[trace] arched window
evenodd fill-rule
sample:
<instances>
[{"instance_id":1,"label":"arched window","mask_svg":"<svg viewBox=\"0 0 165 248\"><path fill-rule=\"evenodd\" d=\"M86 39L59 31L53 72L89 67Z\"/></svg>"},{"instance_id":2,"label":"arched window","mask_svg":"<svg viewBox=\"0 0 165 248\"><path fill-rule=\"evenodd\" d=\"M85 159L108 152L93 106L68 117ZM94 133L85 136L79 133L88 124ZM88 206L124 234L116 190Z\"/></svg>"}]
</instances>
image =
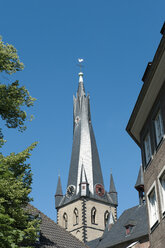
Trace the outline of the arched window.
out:
<instances>
[{"instance_id":1,"label":"arched window","mask_svg":"<svg viewBox=\"0 0 165 248\"><path fill-rule=\"evenodd\" d=\"M79 219L77 218L79 218L78 214L78 210L79 209L75 208L73 214L73 225L78 225Z\"/></svg>"},{"instance_id":2,"label":"arched window","mask_svg":"<svg viewBox=\"0 0 165 248\"><path fill-rule=\"evenodd\" d=\"M68 217L66 213L63 214L63 221L65 230L66 229L68 228Z\"/></svg>"},{"instance_id":3,"label":"arched window","mask_svg":"<svg viewBox=\"0 0 165 248\"><path fill-rule=\"evenodd\" d=\"M108 220L109 216L109 212L107 210L104 214L104 224L106 227Z\"/></svg>"},{"instance_id":4,"label":"arched window","mask_svg":"<svg viewBox=\"0 0 165 248\"><path fill-rule=\"evenodd\" d=\"M94 206L91 211L91 222L92 224L96 224L96 208Z\"/></svg>"},{"instance_id":5,"label":"arched window","mask_svg":"<svg viewBox=\"0 0 165 248\"><path fill-rule=\"evenodd\" d=\"M77 225L78 223L78 209L76 207L74 210L74 225Z\"/></svg>"}]
</instances>

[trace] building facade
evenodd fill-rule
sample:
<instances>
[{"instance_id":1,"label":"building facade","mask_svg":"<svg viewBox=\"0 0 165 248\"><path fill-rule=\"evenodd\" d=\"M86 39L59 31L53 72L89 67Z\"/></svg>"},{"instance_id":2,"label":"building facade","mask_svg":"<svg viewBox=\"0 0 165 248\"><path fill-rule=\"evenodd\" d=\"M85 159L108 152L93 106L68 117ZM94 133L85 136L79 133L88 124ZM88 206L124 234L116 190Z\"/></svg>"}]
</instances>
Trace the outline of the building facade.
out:
<instances>
[{"instance_id":1,"label":"building facade","mask_svg":"<svg viewBox=\"0 0 165 248\"><path fill-rule=\"evenodd\" d=\"M149 248L150 246L148 231L148 222L146 206L144 191L144 180L142 166L140 168L135 187L139 194L139 205L133 207L125 210L121 215L115 223L113 218L110 214L104 233L101 238L98 238L87 243L90 248Z\"/></svg>"},{"instance_id":2,"label":"building facade","mask_svg":"<svg viewBox=\"0 0 165 248\"><path fill-rule=\"evenodd\" d=\"M147 204L149 225L149 232L151 248L165 248L165 22L161 30L162 38L159 45L152 62L149 62L143 77L142 80L144 83L132 113L126 129L127 131L141 149L142 162L144 173L144 186Z\"/></svg>"},{"instance_id":3,"label":"building facade","mask_svg":"<svg viewBox=\"0 0 165 248\"><path fill-rule=\"evenodd\" d=\"M86 242L102 236L110 213L111 213L116 221L117 217L117 194L111 173L111 177L109 193L105 190L99 157L96 143L91 120L89 96L85 94L83 79L83 73L79 72L79 83L77 93L73 98L73 140L72 151L68 181L66 192L65 194L62 193L62 189L60 177L59 176L55 198L55 203L57 211L57 223L63 227L82 241Z\"/></svg>"}]
</instances>

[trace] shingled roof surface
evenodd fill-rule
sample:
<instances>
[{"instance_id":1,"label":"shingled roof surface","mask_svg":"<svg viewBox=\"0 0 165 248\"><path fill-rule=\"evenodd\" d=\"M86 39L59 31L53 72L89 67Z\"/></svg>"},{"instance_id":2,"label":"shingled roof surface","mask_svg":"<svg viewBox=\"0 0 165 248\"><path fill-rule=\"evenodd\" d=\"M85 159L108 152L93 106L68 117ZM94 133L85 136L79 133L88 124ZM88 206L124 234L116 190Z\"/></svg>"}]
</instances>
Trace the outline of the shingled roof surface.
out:
<instances>
[{"instance_id":1,"label":"shingled roof surface","mask_svg":"<svg viewBox=\"0 0 165 248\"><path fill-rule=\"evenodd\" d=\"M40 214L41 219L40 230L41 230L40 235L40 241L34 246L37 248L87 248L87 246L71 234L61 227L48 217L33 206L29 204L27 208L32 215Z\"/></svg>"},{"instance_id":2,"label":"shingled roof surface","mask_svg":"<svg viewBox=\"0 0 165 248\"><path fill-rule=\"evenodd\" d=\"M113 247L118 244L123 244L130 241L130 243L134 241L136 241L142 238L143 237L148 235L148 222L147 218L146 205L140 205L129 209L125 210L118 220L112 227L109 232L105 232L101 238L92 241L87 243L88 246L92 248L109 248ZM134 225L129 235L126 235L126 226L130 224L129 223Z\"/></svg>"}]
</instances>

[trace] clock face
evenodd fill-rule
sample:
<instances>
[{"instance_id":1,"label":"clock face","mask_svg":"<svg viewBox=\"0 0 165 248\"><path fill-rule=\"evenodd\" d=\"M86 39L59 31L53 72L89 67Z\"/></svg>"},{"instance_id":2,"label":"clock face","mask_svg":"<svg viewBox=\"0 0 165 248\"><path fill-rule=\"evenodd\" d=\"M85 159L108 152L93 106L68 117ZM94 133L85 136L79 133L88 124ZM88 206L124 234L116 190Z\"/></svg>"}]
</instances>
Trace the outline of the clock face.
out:
<instances>
[{"instance_id":1,"label":"clock face","mask_svg":"<svg viewBox=\"0 0 165 248\"><path fill-rule=\"evenodd\" d=\"M67 197L71 197L75 192L75 186L73 185L69 185L67 189L66 195Z\"/></svg>"},{"instance_id":2,"label":"clock face","mask_svg":"<svg viewBox=\"0 0 165 248\"><path fill-rule=\"evenodd\" d=\"M102 184L96 184L95 186L95 190L97 195L102 196L106 193L105 192L104 188Z\"/></svg>"}]
</instances>

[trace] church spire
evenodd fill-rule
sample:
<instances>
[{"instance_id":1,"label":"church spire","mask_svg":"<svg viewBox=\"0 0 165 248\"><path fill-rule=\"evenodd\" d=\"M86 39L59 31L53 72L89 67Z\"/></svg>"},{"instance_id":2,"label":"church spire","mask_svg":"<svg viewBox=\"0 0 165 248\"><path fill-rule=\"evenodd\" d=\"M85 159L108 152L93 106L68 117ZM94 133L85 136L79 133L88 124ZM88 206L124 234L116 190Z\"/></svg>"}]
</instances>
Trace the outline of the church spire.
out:
<instances>
[{"instance_id":1,"label":"church spire","mask_svg":"<svg viewBox=\"0 0 165 248\"><path fill-rule=\"evenodd\" d=\"M63 196L62 187L61 182L60 175L58 176L58 180L55 196L55 206L58 207L58 204L59 206L61 200Z\"/></svg>"},{"instance_id":2,"label":"church spire","mask_svg":"<svg viewBox=\"0 0 165 248\"><path fill-rule=\"evenodd\" d=\"M85 94L83 78L83 74L81 71L79 74L79 82L77 94L74 98L74 104L73 108L74 110L73 121L74 125L73 130L73 140L71 160L68 181L68 186L73 184L76 188L76 194L78 194L81 174L82 160L83 160L84 167L86 174L87 180L89 184L89 189L92 195L94 192L94 188L96 184L104 185L103 180L99 157L91 121L90 108L89 95Z\"/></svg>"},{"instance_id":3,"label":"church spire","mask_svg":"<svg viewBox=\"0 0 165 248\"><path fill-rule=\"evenodd\" d=\"M143 204L145 200L144 193L144 185L143 170L142 166L141 164L139 171L137 180L135 185L135 189L139 192L139 204L141 205Z\"/></svg>"},{"instance_id":4,"label":"church spire","mask_svg":"<svg viewBox=\"0 0 165 248\"><path fill-rule=\"evenodd\" d=\"M83 73L81 72L79 72L79 84L77 94L78 98L79 97L85 96L85 92L83 80Z\"/></svg>"},{"instance_id":5,"label":"church spire","mask_svg":"<svg viewBox=\"0 0 165 248\"><path fill-rule=\"evenodd\" d=\"M109 192L112 193L116 193L116 190L113 177L111 172L110 177L110 188Z\"/></svg>"},{"instance_id":6,"label":"church spire","mask_svg":"<svg viewBox=\"0 0 165 248\"><path fill-rule=\"evenodd\" d=\"M118 204L118 200L117 193L114 182L114 180L111 172L110 177L110 185L109 194L113 201L116 205Z\"/></svg>"},{"instance_id":7,"label":"church spire","mask_svg":"<svg viewBox=\"0 0 165 248\"><path fill-rule=\"evenodd\" d=\"M60 178L59 180L56 194L57 202L56 204L58 224L64 227L64 223L68 231L84 242L90 241L94 237L99 237L103 234L110 210L113 214L109 221L109 229L113 222L113 217L117 219L117 195L112 175L111 178L111 182L110 193L105 190L97 147L91 120L90 105L90 100L89 95L86 95L84 88L84 81L81 69L78 75L78 89L76 94L73 98L73 140L71 158L66 193L62 197L62 191L58 190L61 188ZM79 63L81 63L83 59L79 59ZM80 70L83 65L80 64ZM99 215L99 222L97 219Z\"/></svg>"}]
</instances>

